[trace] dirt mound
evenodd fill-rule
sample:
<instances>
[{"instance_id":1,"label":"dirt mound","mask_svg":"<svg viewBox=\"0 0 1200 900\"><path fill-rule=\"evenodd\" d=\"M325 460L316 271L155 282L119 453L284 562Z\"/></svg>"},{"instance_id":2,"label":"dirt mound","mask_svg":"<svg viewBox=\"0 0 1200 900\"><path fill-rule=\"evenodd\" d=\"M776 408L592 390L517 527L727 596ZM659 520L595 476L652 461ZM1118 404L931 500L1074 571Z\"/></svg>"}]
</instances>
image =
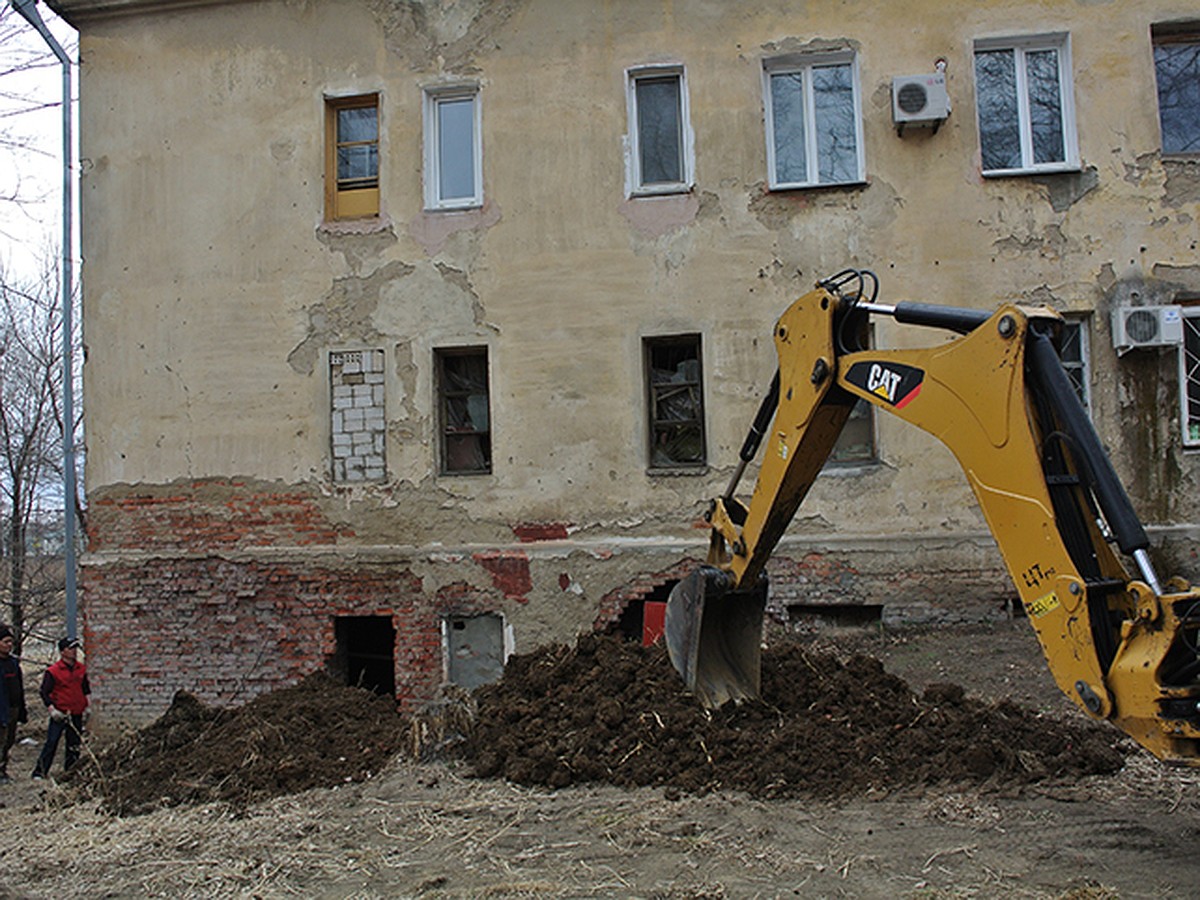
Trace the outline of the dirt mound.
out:
<instances>
[{"instance_id":1,"label":"dirt mound","mask_svg":"<svg viewBox=\"0 0 1200 900\"><path fill-rule=\"evenodd\" d=\"M511 659L500 682L477 691L478 719L466 754L480 777L500 776L518 783L556 787L595 780L621 786L660 785L693 792L724 788L743 790L762 798L798 796L830 797L938 783L1018 785L1049 777L1112 773L1124 763L1116 732L1083 720L1068 725L1005 702L988 704L969 698L958 685L931 685L920 697L902 680L886 673L878 660L858 655L846 661L792 643L765 650L762 669L762 702L706 712L685 692L661 645L648 649L612 637L586 636L573 648L559 646Z\"/></svg>"},{"instance_id":2,"label":"dirt mound","mask_svg":"<svg viewBox=\"0 0 1200 900\"><path fill-rule=\"evenodd\" d=\"M86 796L99 796L110 811L119 815L144 813L156 808L220 800L239 806L270 797L361 780L380 770L404 745L407 731L391 700L358 688L341 686L325 675L312 675L297 685L264 695L232 710L207 707L189 693L179 691L166 713L154 723L85 760L72 772L68 782Z\"/></svg>"}]
</instances>

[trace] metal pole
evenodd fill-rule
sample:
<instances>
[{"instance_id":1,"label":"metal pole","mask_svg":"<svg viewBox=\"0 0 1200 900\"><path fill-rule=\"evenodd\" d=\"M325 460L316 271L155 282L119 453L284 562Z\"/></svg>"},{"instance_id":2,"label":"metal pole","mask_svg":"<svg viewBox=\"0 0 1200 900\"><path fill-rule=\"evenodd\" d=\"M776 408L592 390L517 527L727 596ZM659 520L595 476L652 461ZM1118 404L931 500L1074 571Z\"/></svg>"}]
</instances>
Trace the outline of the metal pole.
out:
<instances>
[{"instance_id":1,"label":"metal pole","mask_svg":"<svg viewBox=\"0 0 1200 900\"><path fill-rule=\"evenodd\" d=\"M66 633L69 638L78 637L75 536L76 481L75 476L73 388L73 236L72 109L71 60L42 20L36 8L36 0L11 0L11 5L39 34L62 65L63 194L62 281L63 355L63 464Z\"/></svg>"}]
</instances>

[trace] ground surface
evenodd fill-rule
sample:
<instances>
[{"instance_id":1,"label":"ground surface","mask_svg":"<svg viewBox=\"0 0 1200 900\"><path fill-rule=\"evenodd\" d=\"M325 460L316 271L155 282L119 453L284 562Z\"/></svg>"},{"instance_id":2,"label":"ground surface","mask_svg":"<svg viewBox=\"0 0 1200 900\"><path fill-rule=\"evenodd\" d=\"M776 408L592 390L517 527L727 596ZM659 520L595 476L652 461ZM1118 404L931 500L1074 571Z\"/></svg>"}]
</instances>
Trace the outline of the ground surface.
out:
<instances>
[{"instance_id":1,"label":"ground surface","mask_svg":"<svg viewBox=\"0 0 1200 900\"><path fill-rule=\"evenodd\" d=\"M1192 771L1169 770L1086 720L1053 689L1027 625L1019 622L988 627L826 634L768 655L763 670L770 710L705 716L679 700L655 655L642 659L599 641L518 659L500 688L483 695L468 760L415 763L404 759L413 746L434 743L429 732L400 727L367 695L315 681L231 712L208 710L183 696L156 725L99 751L91 777L30 783L35 742L17 746L10 772L18 781L0 788L7 826L0 835L0 896L609 897L1152 897L1193 896L1200 873L1200 798Z\"/></svg>"}]
</instances>

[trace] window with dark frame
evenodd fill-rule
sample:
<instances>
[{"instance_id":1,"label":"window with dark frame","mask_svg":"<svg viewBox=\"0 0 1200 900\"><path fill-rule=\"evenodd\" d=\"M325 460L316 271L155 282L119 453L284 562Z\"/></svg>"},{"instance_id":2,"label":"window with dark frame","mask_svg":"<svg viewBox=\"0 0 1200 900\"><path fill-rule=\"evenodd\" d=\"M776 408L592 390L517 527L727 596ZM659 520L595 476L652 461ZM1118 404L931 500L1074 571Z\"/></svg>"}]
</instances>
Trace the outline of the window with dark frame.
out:
<instances>
[{"instance_id":1,"label":"window with dark frame","mask_svg":"<svg viewBox=\"0 0 1200 900\"><path fill-rule=\"evenodd\" d=\"M1200 21L1177 24L1152 26L1151 33L1152 38L1163 155L1200 154Z\"/></svg>"},{"instance_id":2,"label":"window with dark frame","mask_svg":"<svg viewBox=\"0 0 1200 900\"><path fill-rule=\"evenodd\" d=\"M326 219L332 220L378 216L380 211L379 170L379 94L369 94L350 97L326 98Z\"/></svg>"},{"instance_id":3,"label":"window with dark frame","mask_svg":"<svg viewBox=\"0 0 1200 900\"><path fill-rule=\"evenodd\" d=\"M488 357L486 347L436 350L438 386L440 437L440 470L442 474L485 474L491 472L490 404Z\"/></svg>"},{"instance_id":4,"label":"window with dark frame","mask_svg":"<svg viewBox=\"0 0 1200 900\"><path fill-rule=\"evenodd\" d=\"M648 394L650 457L650 468L699 467L706 464L700 335L693 335L645 338L644 349Z\"/></svg>"}]
</instances>

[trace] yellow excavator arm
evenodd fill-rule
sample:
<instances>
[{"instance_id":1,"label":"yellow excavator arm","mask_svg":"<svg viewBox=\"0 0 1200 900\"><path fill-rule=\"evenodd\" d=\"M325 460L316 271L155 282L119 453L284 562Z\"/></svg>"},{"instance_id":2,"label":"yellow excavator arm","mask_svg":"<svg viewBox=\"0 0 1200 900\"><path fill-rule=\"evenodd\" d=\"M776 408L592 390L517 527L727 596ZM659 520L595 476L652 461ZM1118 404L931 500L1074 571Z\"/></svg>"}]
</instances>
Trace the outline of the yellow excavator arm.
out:
<instances>
[{"instance_id":1,"label":"yellow excavator arm","mask_svg":"<svg viewBox=\"0 0 1200 900\"><path fill-rule=\"evenodd\" d=\"M1200 591L1177 579L1160 586L1148 556L1149 540L1061 364L1054 343L1062 318L1050 309L1007 305L995 312L912 303L883 306L865 295L878 284L871 273L847 270L791 304L774 327L779 370L759 410L728 490L710 505L711 536L706 564L679 583L667 604L666 639L672 660L692 691L709 707L758 696L762 624L767 595L765 565L826 461L854 405L860 398L936 436L957 458L984 514L1059 687L1091 716L1112 722L1161 759L1200 765ZM959 336L926 349L878 351L865 346L870 315L887 315L902 323L944 329ZM757 481L748 505L733 497L738 481L761 444L764 448ZM1137 570L1132 578L1121 559L1130 559Z\"/></svg>"}]
</instances>

